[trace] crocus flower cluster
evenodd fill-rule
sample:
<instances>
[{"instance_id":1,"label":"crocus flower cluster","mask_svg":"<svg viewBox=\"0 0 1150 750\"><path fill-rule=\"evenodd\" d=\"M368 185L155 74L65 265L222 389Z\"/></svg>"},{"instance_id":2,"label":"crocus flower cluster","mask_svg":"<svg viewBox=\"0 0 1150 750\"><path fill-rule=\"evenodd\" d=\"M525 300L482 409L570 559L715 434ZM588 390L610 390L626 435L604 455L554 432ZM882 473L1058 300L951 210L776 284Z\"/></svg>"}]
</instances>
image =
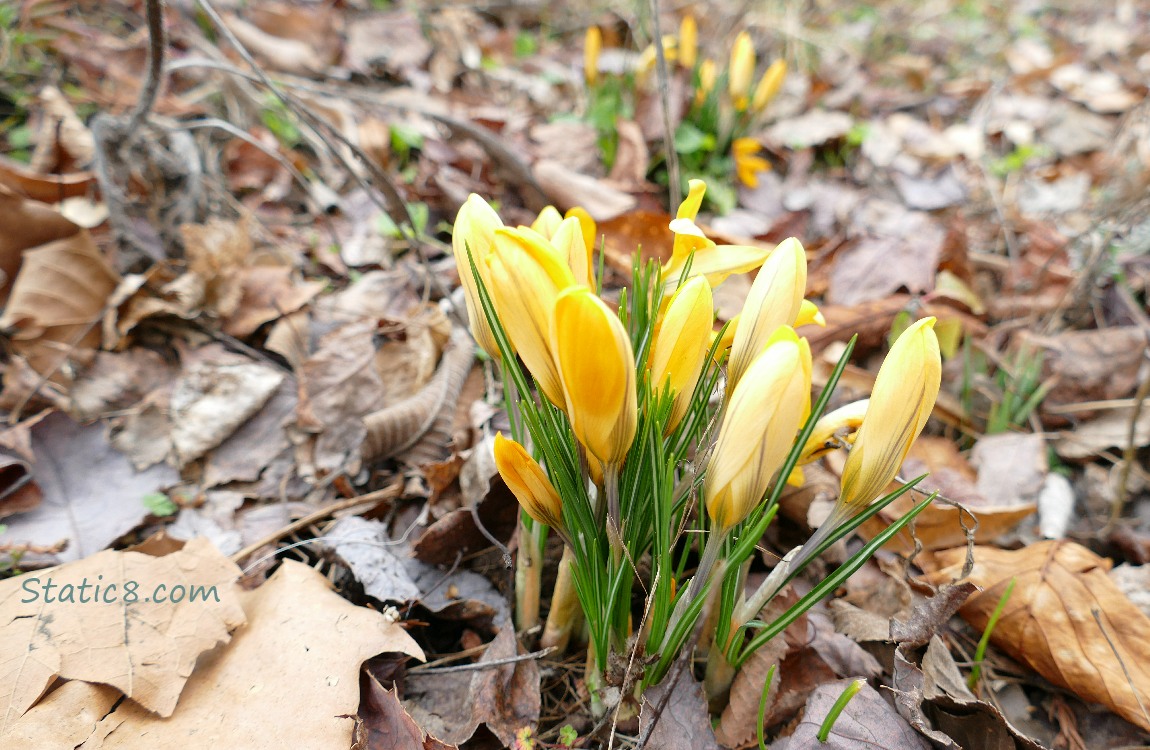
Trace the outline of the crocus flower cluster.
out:
<instances>
[{"instance_id":1,"label":"crocus flower cluster","mask_svg":"<svg viewBox=\"0 0 1150 750\"><path fill-rule=\"evenodd\" d=\"M673 497L656 499L719 542L706 544L718 555L731 531L762 514L763 503L773 485L802 473L779 476L789 455L808 462L838 447L853 446L846 464L838 506L813 540L819 540L882 496L927 420L938 392L941 367L933 317L918 321L901 334L881 368L871 399L834 410L819 420L802 446L797 441L812 412L812 354L796 327L825 324L816 306L804 298L807 276L806 252L797 239L788 239L773 248L716 244L695 222L707 186L696 179L667 229L673 234L673 253L657 270L644 307L632 301L623 318L600 296L593 268L596 227L585 211L545 209L530 226L507 227L482 197L470 195L456 219L453 246L473 335L483 351L506 366L508 354L521 363L539 393L538 407L562 421L535 419L533 429L557 430L579 456L566 462L563 483L521 443L498 434L493 445L497 469L531 520L559 531L568 545L600 532L586 526L589 518L605 525L619 571L623 540L645 540L646 548L625 550L627 560L651 554L653 534L635 533L634 520L620 517L620 478L631 462L657 453L675 475L666 492L684 476L701 501L697 507ZM734 273L757 273L739 315L717 332L713 288ZM595 609L585 598L594 578L579 567L591 564L584 548L572 561L584 611ZM628 600L623 590L621 621L626 629ZM690 507L705 508L705 517L691 520ZM627 496L631 513L646 501ZM631 471L630 488L647 486ZM638 320L637 309L651 310L651 320ZM589 498L606 498L592 513Z\"/></svg>"}]
</instances>

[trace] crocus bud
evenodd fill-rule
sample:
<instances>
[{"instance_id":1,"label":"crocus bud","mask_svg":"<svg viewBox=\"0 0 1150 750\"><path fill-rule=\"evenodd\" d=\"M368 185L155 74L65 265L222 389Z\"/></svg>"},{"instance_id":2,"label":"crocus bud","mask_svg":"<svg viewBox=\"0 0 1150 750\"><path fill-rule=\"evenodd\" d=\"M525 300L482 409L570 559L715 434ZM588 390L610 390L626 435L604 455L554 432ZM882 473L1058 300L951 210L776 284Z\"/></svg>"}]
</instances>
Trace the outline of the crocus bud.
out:
<instances>
[{"instance_id":1,"label":"crocus bud","mask_svg":"<svg viewBox=\"0 0 1150 750\"><path fill-rule=\"evenodd\" d=\"M685 414L706 360L714 315L712 290L704 277L695 277L679 287L672 296L661 321L651 353L651 382L657 391L669 384L674 399L671 415L667 425L668 432L674 429Z\"/></svg>"},{"instance_id":2,"label":"crocus bud","mask_svg":"<svg viewBox=\"0 0 1150 750\"><path fill-rule=\"evenodd\" d=\"M756 57L753 43L749 34L745 31L739 33L732 48L729 69L729 92L733 106L740 112L747 110L748 100L748 95L751 85L756 63Z\"/></svg>"},{"instance_id":3,"label":"crocus bud","mask_svg":"<svg viewBox=\"0 0 1150 750\"><path fill-rule=\"evenodd\" d=\"M497 433L494 444L494 454L496 467L507 486L530 517L538 522L551 527L561 527L562 505L560 497L541 466L531 456L522 445L515 441L504 438L501 433Z\"/></svg>"},{"instance_id":4,"label":"crocus bud","mask_svg":"<svg viewBox=\"0 0 1150 750\"><path fill-rule=\"evenodd\" d=\"M503 228L495 231L495 249L490 258L490 271L492 296L499 319L512 343L545 396L558 406L563 407L564 398L557 368L550 347L550 330L555 301L561 291L575 283L565 258L543 237L530 229Z\"/></svg>"},{"instance_id":5,"label":"crocus bud","mask_svg":"<svg viewBox=\"0 0 1150 750\"><path fill-rule=\"evenodd\" d=\"M585 80L588 86L592 86L597 82L599 73L598 64L602 46L602 33L598 26L590 26L586 32L584 46L584 70Z\"/></svg>"},{"instance_id":6,"label":"crocus bud","mask_svg":"<svg viewBox=\"0 0 1150 750\"><path fill-rule=\"evenodd\" d=\"M531 224L530 228L548 239L551 239L563 218L557 209L553 206L548 205L542 210Z\"/></svg>"},{"instance_id":7,"label":"crocus bud","mask_svg":"<svg viewBox=\"0 0 1150 750\"><path fill-rule=\"evenodd\" d=\"M756 113L763 111L770 102L777 94L781 87L786 74L787 67L785 60L779 59L770 65L757 84L752 99L751 108Z\"/></svg>"},{"instance_id":8,"label":"crocus bud","mask_svg":"<svg viewBox=\"0 0 1150 750\"><path fill-rule=\"evenodd\" d=\"M695 102L696 106L701 106L710 93L714 88L718 74L716 62L710 58L706 58L701 64L699 70L698 87L696 91Z\"/></svg>"},{"instance_id":9,"label":"crocus bud","mask_svg":"<svg viewBox=\"0 0 1150 750\"><path fill-rule=\"evenodd\" d=\"M679 33L679 63L683 69L689 71L694 68L697 58L697 39L698 33L696 19L691 15L685 15L681 21Z\"/></svg>"},{"instance_id":10,"label":"crocus bud","mask_svg":"<svg viewBox=\"0 0 1150 750\"><path fill-rule=\"evenodd\" d=\"M703 490L708 514L718 529L724 531L743 521L763 497L773 477L792 447L803 417L804 403L810 399L810 351L789 327L779 329L768 346L752 364L735 390L726 410L714 450L708 464Z\"/></svg>"},{"instance_id":11,"label":"crocus bud","mask_svg":"<svg viewBox=\"0 0 1150 750\"><path fill-rule=\"evenodd\" d=\"M472 193L459 210L452 230L452 247L457 269L464 292L470 330L478 345L492 358L499 359L500 353L480 300L478 289L467 253L469 247L480 276L490 293L491 287L488 259L494 248L494 232L504 225L496 212L484 199Z\"/></svg>"},{"instance_id":12,"label":"crocus bud","mask_svg":"<svg viewBox=\"0 0 1150 750\"><path fill-rule=\"evenodd\" d=\"M941 360L938 341L933 329L935 317L918 320L899 336L880 367L865 416L843 470L840 498L832 516L852 516L883 494L887 485L894 479L913 443L923 429L933 409L940 386Z\"/></svg>"},{"instance_id":13,"label":"crocus bud","mask_svg":"<svg viewBox=\"0 0 1150 750\"><path fill-rule=\"evenodd\" d=\"M555 301L552 334L552 344L566 399L567 412L575 435L591 454L608 465L620 466L632 443L637 428L637 404L634 357L628 335L617 315L586 287L574 286L562 292Z\"/></svg>"},{"instance_id":14,"label":"crocus bud","mask_svg":"<svg viewBox=\"0 0 1150 750\"><path fill-rule=\"evenodd\" d=\"M581 223L577 217L570 217L559 221L551 237L552 244L564 256L573 275L575 283L593 288L593 273L591 265L591 254L586 244Z\"/></svg>"},{"instance_id":15,"label":"crocus bud","mask_svg":"<svg viewBox=\"0 0 1150 750\"><path fill-rule=\"evenodd\" d=\"M779 244L762 265L745 301L734 338L728 370L728 387L735 387L751 364L764 348L769 338L779 326L792 325L800 312L807 276L805 251L797 239L791 238Z\"/></svg>"}]
</instances>

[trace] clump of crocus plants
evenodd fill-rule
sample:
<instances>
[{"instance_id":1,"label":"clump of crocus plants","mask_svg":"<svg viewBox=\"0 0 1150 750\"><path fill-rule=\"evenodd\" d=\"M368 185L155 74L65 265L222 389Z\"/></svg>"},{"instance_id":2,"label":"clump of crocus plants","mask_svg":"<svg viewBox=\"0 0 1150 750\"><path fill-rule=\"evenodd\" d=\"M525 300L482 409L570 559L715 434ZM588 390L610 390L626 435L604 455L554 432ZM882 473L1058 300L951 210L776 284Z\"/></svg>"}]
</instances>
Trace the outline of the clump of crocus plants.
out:
<instances>
[{"instance_id":1,"label":"clump of crocus plants","mask_svg":"<svg viewBox=\"0 0 1150 750\"><path fill-rule=\"evenodd\" d=\"M473 194L460 211L454 229L454 247L475 340L501 369L512 434L495 437L495 465L522 507L517 584L517 625L526 629L538 623L543 545L549 528L562 538L565 548L542 641L562 648L583 633L588 647L587 682L596 712L604 710L605 687L628 688L625 701L665 678L679 657L705 660L706 688L711 701L721 703L739 666L758 648L833 590L929 503L929 497L865 546L773 622L757 620L765 605L818 555L911 487L885 493L933 408L940 382L940 358L933 317L914 322L895 341L880 370L870 399L822 415L851 347L813 403L811 351L795 327L823 321L816 307L805 299L806 252L795 238L771 248L715 245L694 222L707 186L695 180L669 228L674 235L673 255L664 265L635 263L631 286L621 292L617 309L601 299L593 254L596 228L585 212L545 210L531 227L506 227L488 203ZM828 519L804 545L791 551L755 590L745 585L752 555L775 514L785 484L802 481L801 465L832 450L849 447L839 499ZM758 271L740 315L717 331L711 290L732 274ZM632 605L636 591L644 598L641 610Z\"/></svg>"}]
</instances>

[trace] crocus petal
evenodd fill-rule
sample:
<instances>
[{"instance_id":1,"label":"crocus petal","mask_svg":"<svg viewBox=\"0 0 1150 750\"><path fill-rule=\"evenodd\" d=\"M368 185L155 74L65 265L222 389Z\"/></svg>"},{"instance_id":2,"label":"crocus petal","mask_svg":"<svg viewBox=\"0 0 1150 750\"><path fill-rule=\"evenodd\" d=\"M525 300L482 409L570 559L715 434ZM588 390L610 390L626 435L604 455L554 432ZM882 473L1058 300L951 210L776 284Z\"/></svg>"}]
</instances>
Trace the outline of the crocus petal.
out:
<instances>
[{"instance_id":1,"label":"crocus petal","mask_svg":"<svg viewBox=\"0 0 1150 750\"><path fill-rule=\"evenodd\" d=\"M586 32L584 46L584 70L585 80L588 85L593 85L597 82L599 70L598 66L602 45L602 33L598 26L590 26Z\"/></svg>"},{"instance_id":2,"label":"crocus petal","mask_svg":"<svg viewBox=\"0 0 1150 750\"><path fill-rule=\"evenodd\" d=\"M608 465L620 465L630 447L637 427L637 404L634 357L628 335L618 317L588 288L575 286L561 293L555 301L552 334L553 347L566 399L567 412L575 435L593 455Z\"/></svg>"},{"instance_id":3,"label":"crocus petal","mask_svg":"<svg viewBox=\"0 0 1150 750\"><path fill-rule=\"evenodd\" d=\"M690 71L694 68L697 57L697 24L695 18L689 14L684 16L680 24L679 37L679 63L683 69Z\"/></svg>"},{"instance_id":4,"label":"crocus petal","mask_svg":"<svg viewBox=\"0 0 1150 750\"><path fill-rule=\"evenodd\" d=\"M753 363L728 404L704 481L704 495L709 516L719 529L725 530L744 520L766 492L772 478L790 450L801 422L804 399L809 398L810 384L807 365L801 360L809 354L792 330L778 337Z\"/></svg>"},{"instance_id":5,"label":"crocus petal","mask_svg":"<svg viewBox=\"0 0 1150 750\"><path fill-rule=\"evenodd\" d=\"M494 232L504 226L498 215L486 201L476 194L471 194L460 209L453 227L452 238L453 253L461 283L464 290L470 330L478 345L492 358L499 359L500 353L491 329L483 310L468 254L469 247L480 276L490 292L491 286L487 260L494 248Z\"/></svg>"},{"instance_id":6,"label":"crocus petal","mask_svg":"<svg viewBox=\"0 0 1150 750\"><path fill-rule=\"evenodd\" d=\"M781 326L793 324L800 310L806 283L806 259L804 249L797 240L790 238L779 244L762 265L746 299L733 343L728 368L728 381L731 387L737 385L746 370L763 349L772 333Z\"/></svg>"},{"instance_id":7,"label":"crocus petal","mask_svg":"<svg viewBox=\"0 0 1150 750\"><path fill-rule=\"evenodd\" d=\"M826 327L826 320L817 306L809 300L804 299L801 304L800 310L794 324L795 328L805 325L816 325L820 327Z\"/></svg>"},{"instance_id":8,"label":"crocus petal","mask_svg":"<svg viewBox=\"0 0 1150 750\"><path fill-rule=\"evenodd\" d=\"M543 469L519 443L505 438L498 432L494 442L494 454L496 467L507 486L531 518L540 523L553 527L561 527L562 505L561 499Z\"/></svg>"},{"instance_id":9,"label":"crocus petal","mask_svg":"<svg viewBox=\"0 0 1150 750\"><path fill-rule=\"evenodd\" d=\"M759 81L754 92L751 105L753 112L762 112L770 102L777 94L781 87L786 74L787 67L784 60L780 59L770 65Z\"/></svg>"},{"instance_id":10,"label":"crocus petal","mask_svg":"<svg viewBox=\"0 0 1150 750\"><path fill-rule=\"evenodd\" d=\"M515 348L545 396L559 407L565 403L558 372L550 346L550 329L555 300L562 290L575 283L566 261L550 243L533 230L503 228L495 232L495 250L490 259L492 297L501 322Z\"/></svg>"},{"instance_id":11,"label":"crocus petal","mask_svg":"<svg viewBox=\"0 0 1150 750\"><path fill-rule=\"evenodd\" d=\"M709 58L704 60L700 66L699 72L698 87L696 91L695 102L696 106L701 106L714 88L717 78L717 63L712 59Z\"/></svg>"},{"instance_id":12,"label":"crocus petal","mask_svg":"<svg viewBox=\"0 0 1150 750\"><path fill-rule=\"evenodd\" d=\"M655 338L651 356L651 377L653 386L658 390L669 384L674 399L672 411L666 430L673 430L685 414L692 395L705 363L714 315L712 290L704 277L696 277L681 286L671 297Z\"/></svg>"},{"instance_id":13,"label":"crocus petal","mask_svg":"<svg viewBox=\"0 0 1150 750\"><path fill-rule=\"evenodd\" d=\"M816 423L811 434L800 455L800 463L808 463L819 458L840 446L841 442L853 443L867 411L869 398L849 403L822 416Z\"/></svg>"},{"instance_id":14,"label":"crocus petal","mask_svg":"<svg viewBox=\"0 0 1150 750\"><path fill-rule=\"evenodd\" d=\"M911 446L926 424L936 401L941 379L941 359L937 338L933 330L936 318L928 317L916 322L900 335L880 367L865 416L843 471L840 500L833 515L852 515L879 497L898 472Z\"/></svg>"},{"instance_id":15,"label":"crocus petal","mask_svg":"<svg viewBox=\"0 0 1150 750\"><path fill-rule=\"evenodd\" d=\"M594 250L599 246L599 242L596 223L587 210L578 206L574 206L565 213L565 218L575 217L580 223L588 258L588 268L594 268L594 264L592 260Z\"/></svg>"},{"instance_id":16,"label":"crocus petal","mask_svg":"<svg viewBox=\"0 0 1150 750\"><path fill-rule=\"evenodd\" d=\"M542 210L531 224L530 228L548 239L552 239L554 234L563 218L563 217L555 207L549 205Z\"/></svg>"},{"instance_id":17,"label":"crocus petal","mask_svg":"<svg viewBox=\"0 0 1150 750\"><path fill-rule=\"evenodd\" d=\"M570 217L560 221L557 225L551 238L553 245L565 258L572 272L576 284L592 287L593 276L590 255L586 246L582 226L578 218Z\"/></svg>"},{"instance_id":18,"label":"crocus petal","mask_svg":"<svg viewBox=\"0 0 1150 750\"><path fill-rule=\"evenodd\" d=\"M756 62L754 47L750 35L744 31L739 33L732 48L729 70L729 91L732 103L737 111L745 111L748 103L748 95L751 84Z\"/></svg>"},{"instance_id":19,"label":"crocus petal","mask_svg":"<svg viewBox=\"0 0 1150 750\"><path fill-rule=\"evenodd\" d=\"M694 220L699 212L706 189L706 185L703 180L693 179L688 181L688 194L680 204L677 210L676 219L687 219Z\"/></svg>"}]
</instances>

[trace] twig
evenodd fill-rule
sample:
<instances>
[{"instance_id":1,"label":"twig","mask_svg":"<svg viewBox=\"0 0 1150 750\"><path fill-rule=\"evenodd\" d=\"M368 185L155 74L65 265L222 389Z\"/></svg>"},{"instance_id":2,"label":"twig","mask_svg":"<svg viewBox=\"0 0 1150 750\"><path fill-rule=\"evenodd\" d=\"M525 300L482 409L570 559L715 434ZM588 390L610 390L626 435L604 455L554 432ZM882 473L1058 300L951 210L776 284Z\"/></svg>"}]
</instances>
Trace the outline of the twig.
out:
<instances>
[{"instance_id":1,"label":"twig","mask_svg":"<svg viewBox=\"0 0 1150 750\"><path fill-rule=\"evenodd\" d=\"M654 46L656 54L656 68L664 133L664 150L668 168L670 212L673 216L681 199L681 187L678 158L674 142L674 132L670 110L670 82L668 68L662 42L663 37L661 25L659 0L650 0L650 7L654 37Z\"/></svg>"},{"instance_id":2,"label":"twig","mask_svg":"<svg viewBox=\"0 0 1150 750\"><path fill-rule=\"evenodd\" d=\"M408 670L408 673L427 672L436 674L482 670L493 667L541 658L546 656L555 651L556 647L549 647L539 651L484 662L446 667L432 668L427 668L427 665L418 665Z\"/></svg>"},{"instance_id":3,"label":"twig","mask_svg":"<svg viewBox=\"0 0 1150 750\"><path fill-rule=\"evenodd\" d=\"M269 534L231 556L231 560L238 564L260 549L304 528L337 512L363 504L398 498L402 491L402 482L397 482L385 488L331 504L315 511Z\"/></svg>"},{"instance_id":4,"label":"twig","mask_svg":"<svg viewBox=\"0 0 1150 750\"><path fill-rule=\"evenodd\" d=\"M138 101L129 118L127 128L129 133L136 132L152 110L163 82L163 70L167 40L163 20L163 0L147 0L146 7L149 40L147 77Z\"/></svg>"},{"instance_id":5,"label":"twig","mask_svg":"<svg viewBox=\"0 0 1150 750\"><path fill-rule=\"evenodd\" d=\"M1128 424L1126 443L1124 447L1118 485L1112 505L1110 519L1107 525L1111 526L1116 522L1127 502L1129 477L1136 458L1137 449L1136 438L1137 426L1147 398L1150 394L1150 375L1143 380L1134 396L1134 406Z\"/></svg>"}]
</instances>

